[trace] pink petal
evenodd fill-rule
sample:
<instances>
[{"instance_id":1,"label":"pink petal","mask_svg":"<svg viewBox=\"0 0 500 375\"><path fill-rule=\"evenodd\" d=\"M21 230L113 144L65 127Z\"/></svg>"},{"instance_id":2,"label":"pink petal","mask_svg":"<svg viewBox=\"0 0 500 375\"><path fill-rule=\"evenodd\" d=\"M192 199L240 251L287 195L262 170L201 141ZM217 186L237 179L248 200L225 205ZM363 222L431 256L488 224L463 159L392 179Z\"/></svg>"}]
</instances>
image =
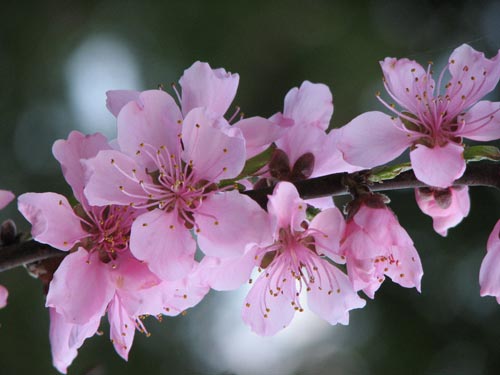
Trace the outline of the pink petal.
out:
<instances>
[{"instance_id":1,"label":"pink petal","mask_svg":"<svg viewBox=\"0 0 500 375\"><path fill-rule=\"evenodd\" d=\"M61 314L58 314L54 308L49 308L50 318L50 325L49 336L51 347L53 365L61 373L66 374L67 368L77 356L77 351L81 346L86 338L93 336L96 332L99 326L100 320L100 316L92 320L85 324L76 324L68 323Z\"/></svg>"},{"instance_id":2,"label":"pink petal","mask_svg":"<svg viewBox=\"0 0 500 375\"><path fill-rule=\"evenodd\" d=\"M333 113L333 101L331 92L328 86L319 83L315 84L305 80L300 87L291 89L287 94L284 101L284 111L283 115L287 118L293 119L296 125L294 126L307 126L308 128L315 127L322 130L326 130L329 126L329 123Z\"/></svg>"},{"instance_id":3,"label":"pink petal","mask_svg":"<svg viewBox=\"0 0 500 375\"><path fill-rule=\"evenodd\" d=\"M204 200L201 207L194 214L196 223L199 227L197 234L199 247L207 255L219 257L231 257L243 255L246 251L247 247L256 244L272 242L272 236L270 232L268 215L257 203L247 196L243 195L236 191L231 191L214 195Z\"/></svg>"},{"instance_id":4,"label":"pink petal","mask_svg":"<svg viewBox=\"0 0 500 375\"><path fill-rule=\"evenodd\" d=\"M338 142L340 138L339 129L333 129L328 133L327 138L324 142L324 148L321 153L316 153L315 168L312 177L326 175L328 174L345 172L352 173L363 169L362 167L351 165L344 158L344 156L339 147Z\"/></svg>"},{"instance_id":5,"label":"pink petal","mask_svg":"<svg viewBox=\"0 0 500 375\"><path fill-rule=\"evenodd\" d=\"M111 90L106 92L106 106L111 113L116 117L117 117L122 108L131 101L139 101L140 92L131 90Z\"/></svg>"},{"instance_id":6,"label":"pink petal","mask_svg":"<svg viewBox=\"0 0 500 375\"><path fill-rule=\"evenodd\" d=\"M55 142L52 148L52 152L61 165L62 170L65 178L68 183L72 188L75 196L79 201L83 203L83 191L85 184L85 179L84 168L81 163L81 159L88 159L96 156L100 150L110 149L106 137L99 133L87 136L77 131L72 131L69 135L67 140L59 140Z\"/></svg>"},{"instance_id":7,"label":"pink petal","mask_svg":"<svg viewBox=\"0 0 500 375\"><path fill-rule=\"evenodd\" d=\"M278 283L277 277L281 277L279 273L270 273L270 277L267 277L263 274L259 277L249 292L245 299L242 314L243 321L250 326L252 331L262 336L272 336L287 326L293 318L295 311L291 304L291 300L287 293L278 293L272 296L269 292L269 284L274 285ZM292 281L287 284L295 290L295 283Z\"/></svg>"},{"instance_id":8,"label":"pink petal","mask_svg":"<svg viewBox=\"0 0 500 375\"><path fill-rule=\"evenodd\" d=\"M500 78L500 53L492 59L487 59L483 53L475 50L468 45L464 44L454 50L449 59L449 70L452 76L450 81L451 85L447 88L447 93L450 97L449 107L465 109L471 106L495 88Z\"/></svg>"},{"instance_id":9,"label":"pink petal","mask_svg":"<svg viewBox=\"0 0 500 375\"><path fill-rule=\"evenodd\" d=\"M204 276L202 272L202 268L197 263L194 269L185 278L172 282L165 282L161 285L163 296L163 314L171 316L175 316L196 305L204 298L211 288L204 282Z\"/></svg>"},{"instance_id":10,"label":"pink petal","mask_svg":"<svg viewBox=\"0 0 500 375\"><path fill-rule=\"evenodd\" d=\"M138 158L140 165L154 171L157 167L153 159L150 155L154 155L161 148L166 148L169 154L173 154L177 155L180 151L180 144L178 136L181 132L182 126L182 115L173 98L165 92L160 90L150 90L141 93L138 101L129 102L120 112L117 119L118 127L118 133L117 138L121 150L134 158Z\"/></svg>"},{"instance_id":11,"label":"pink petal","mask_svg":"<svg viewBox=\"0 0 500 375\"><path fill-rule=\"evenodd\" d=\"M496 224L492 232L489 237L487 244L487 253L481 264L479 280L481 288L480 295L484 296L488 295L497 297L497 301L500 296L500 219Z\"/></svg>"},{"instance_id":12,"label":"pink petal","mask_svg":"<svg viewBox=\"0 0 500 375\"><path fill-rule=\"evenodd\" d=\"M269 196L268 205L268 212L271 219L271 228L275 231L275 235L277 238L277 232L282 228L290 228L293 230L302 230L301 224L306 218L306 211L307 205L300 197L294 185L288 182L279 182L276 186L272 195Z\"/></svg>"},{"instance_id":13,"label":"pink petal","mask_svg":"<svg viewBox=\"0 0 500 375\"><path fill-rule=\"evenodd\" d=\"M349 320L349 311L356 308L361 308L365 306L366 302L358 296L347 276L337 268L326 261L321 261L321 266L318 266L317 275L315 275L315 281L309 284L311 289L308 292L308 304L310 309L331 324L348 324Z\"/></svg>"},{"instance_id":14,"label":"pink petal","mask_svg":"<svg viewBox=\"0 0 500 375\"><path fill-rule=\"evenodd\" d=\"M270 120L256 116L257 117L246 118L237 122L232 126L241 130L246 143L246 149L247 159L252 157L265 150L273 142L282 136L285 132L286 128L281 126Z\"/></svg>"},{"instance_id":15,"label":"pink petal","mask_svg":"<svg viewBox=\"0 0 500 375\"><path fill-rule=\"evenodd\" d=\"M467 185L458 189L453 187L449 188L451 203L448 207L444 208L437 203L433 193L425 194L419 189L415 189L416 202L422 211L433 218L433 226L435 231L444 237L447 236L448 229L456 226L468 215L470 208L470 200Z\"/></svg>"},{"instance_id":16,"label":"pink petal","mask_svg":"<svg viewBox=\"0 0 500 375\"><path fill-rule=\"evenodd\" d=\"M15 197L15 196L12 192L5 190L0 190L0 209L2 209L6 207Z\"/></svg>"},{"instance_id":17,"label":"pink petal","mask_svg":"<svg viewBox=\"0 0 500 375\"><path fill-rule=\"evenodd\" d=\"M150 270L163 280L177 280L187 275L192 269L195 263L194 256L196 248L196 244L190 232L178 218L175 212L168 213L159 209L155 209L140 216L134 221L131 231L130 248L134 256L138 259L146 262Z\"/></svg>"},{"instance_id":18,"label":"pink petal","mask_svg":"<svg viewBox=\"0 0 500 375\"><path fill-rule=\"evenodd\" d=\"M106 150L98 153L95 158L83 161L89 178L86 186L84 190L85 195L91 205L100 206L104 206L112 204L122 205L139 204L148 201L148 195L141 186L141 180L147 184L151 182L151 177L130 157L118 151L112 150Z\"/></svg>"},{"instance_id":19,"label":"pink petal","mask_svg":"<svg viewBox=\"0 0 500 375\"><path fill-rule=\"evenodd\" d=\"M463 115L458 117L458 123L464 122L465 124L462 130L456 133L457 136L461 136L470 139L478 141L488 141L500 139L500 102L481 101L476 104Z\"/></svg>"},{"instance_id":20,"label":"pink petal","mask_svg":"<svg viewBox=\"0 0 500 375\"><path fill-rule=\"evenodd\" d=\"M79 241L90 235L82 229L81 220L75 213L67 200L64 196L54 193L25 193L18 198L18 209L32 225L31 231L33 238L40 242L48 244L60 250L69 250Z\"/></svg>"},{"instance_id":21,"label":"pink petal","mask_svg":"<svg viewBox=\"0 0 500 375\"><path fill-rule=\"evenodd\" d=\"M135 332L135 321L131 319L127 312L122 305L118 296L116 294L110 303L107 311L110 328L110 337L116 351L124 360L128 361L128 354L132 345Z\"/></svg>"},{"instance_id":22,"label":"pink petal","mask_svg":"<svg viewBox=\"0 0 500 375\"><path fill-rule=\"evenodd\" d=\"M413 245L402 245L392 247L392 256L398 261L387 268L390 268L386 273L392 280L394 282L406 288L411 288L415 287L420 293L421 287L421 279L423 275L423 271L421 262L418 253ZM403 227L401 230L404 231Z\"/></svg>"},{"instance_id":23,"label":"pink petal","mask_svg":"<svg viewBox=\"0 0 500 375\"><path fill-rule=\"evenodd\" d=\"M189 68L185 71L179 82L182 88L182 111L185 116L192 109L203 106L218 116L223 116L228 109L236 94L239 81L239 75L228 72L221 68L212 70L209 64L197 61Z\"/></svg>"},{"instance_id":24,"label":"pink petal","mask_svg":"<svg viewBox=\"0 0 500 375\"><path fill-rule=\"evenodd\" d=\"M311 222L309 227L312 231L315 242L316 249L318 253L322 253L333 259L338 263L344 263L340 258L340 241L344 234L346 225L344 218L340 212L335 206L319 213Z\"/></svg>"},{"instance_id":25,"label":"pink petal","mask_svg":"<svg viewBox=\"0 0 500 375\"><path fill-rule=\"evenodd\" d=\"M393 160L401 154L412 144L414 137L402 130L402 125L398 118L392 118L381 112L367 112L355 118L349 123L338 130L337 146L343 154L345 161L352 165L366 168L370 168L381 165Z\"/></svg>"},{"instance_id":26,"label":"pink petal","mask_svg":"<svg viewBox=\"0 0 500 375\"><path fill-rule=\"evenodd\" d=\"M236 177L242 170L246 160L245 149L245 141L239 129L231 127L222 117L216 118L212 117L208 112L201 108L197 108L189 112L185 118L182 133L182 139L184 146L183 159L188 163L192 162L194 170L198 179L203 179L214 182L217 182L222 179L227 179Z\"/></svg>"},{"instance_id":27,"label":"pink petal","mask_svg":"<svg viewBox=\"0 0 500 375\"><path fill-rule=\"evenodd\" d=\"M462 176L466 168L466 164L463 155L463 146L457 144L449 141L445 146L441 147L437 146L430 148L421 144L417 144L415 149L410 152L411 165L417 179L430 186L444 188L453 185L454 181Z\"/></svg>"},{"instance_id":28,"label":"pink petal","mask_svg":"<svg viewBox=\"0 0 500 375\"><path fill-rule=\"evenodd\" d=\"M7 288L6 288L2 285L0 285L0 309L5 307L7 305L8 293L9 295Z\"/></svg>"},{"instance_id":29,"label":"pink petal","mask_svg":"<svg viewBox=\"0 0 500 375\"><path fill-rule=\"evenodd\" d=\"M414 61L405 58L399 59L387 57L380 63L384 76L384 81L388 91L391 95L392 99L396 100L399 105L413 113L419 113L421 103L416 99L415 95L421 95L425 91L429 97L434 93L428 91L429 86L435 87L434 82L427 82L431 78L427 73L422 66Z\"/></svg>"},{"instance_id":30,"label":"pink petal","mask_svg":"<svg viewBox=\"0 0 500 375\"><path fill-rule=\"evenodd\" d=\"M138 260L129 253L124 251L113 263L113 267L110 273L110 278L114 281L116 289L120 290L120 292L127 291L132 293L158 285L162 281L154 274L153 274L145 263Z\"/></svg>"},{"instance_id":31,"label":"pink petal","mask_svg":"<svg viewBox=\"0 0 500 375\"><path fill-rule=\"evenodd\" d=\"M249 280L252 270L256 266L258 261L255 260L256 248L254 247L249 249L244 255L228 258L204 257L200 264L201 272L203 275L205 282L213 289L220 291L237 289L239 287Z\"/></svg>"},{"instance_id":32,"label":"pink petal","mask_svg":"<svg viewBox=\"0 0 500 375\"><path fill-rule=\"evenodd\" d=\"M50 285L47 297L46 306L55 308L58 313L64 316L64 318L68 323L83 324L89 323L93 319L99 318L104 314L106 307L113 296L115 289L109 278L109 270L108 266L100 261L97 255L89 256L88 252L81 247L79 250L66 256L55 273Z\"/></svg>"}]
</instances>

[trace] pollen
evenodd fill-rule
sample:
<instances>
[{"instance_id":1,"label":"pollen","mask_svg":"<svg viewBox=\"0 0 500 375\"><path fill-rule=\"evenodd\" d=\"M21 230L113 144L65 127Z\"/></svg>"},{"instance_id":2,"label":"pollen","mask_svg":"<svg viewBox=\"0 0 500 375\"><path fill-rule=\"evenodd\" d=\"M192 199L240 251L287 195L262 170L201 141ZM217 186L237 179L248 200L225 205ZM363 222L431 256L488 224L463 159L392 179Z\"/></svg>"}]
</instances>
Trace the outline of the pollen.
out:
<instances>
[{"instance_id":1,"label":"pollen","mask_svg":"<svg viewBox=\"0 0 500 375\"><path fill-rule=\"evenodd\" d=\"M226 149L225 147L223 150L224 153L227 153L228 151L227 147Z\"/></svg>"},{"instance_id":2,"label":"pollen","mask_svg":"<svg viewBox=\"0 0 500 375\"><path fill-rule=\"evenodd\" d=\"M144 227L148 226L148 223L143 223L142 226Z\"/></svg>"},{"instance_id":3,"label":"pollen","mask_svg":"<svg viewBox=\"0 0 500 375\"><path fill-rule=\"evenodd\" d=\"M172 230L174 229L174 225L172 224L168 227Z\"/></svg>"},{"instance_id":4,"label":"pollen","mask_svg":"<svg viewBox=\"0 0 500 375\"><path fill-rule=\"evenodd\" d=\"M64 205L63 204L62 200L59 200L58 204L60 205Z\"/></svg>"},{"instance_id":5,"label":"pollen","mask_svg":"<svg viewBox=\"0 0 500 375\"><path fill-rule=\"evenodd\" d=\"M400 275L401 279L402 278L405 276L402 272Z\"/></svg>"},{"instance_id":6,"label":"pollen","mask_svg":"<svg viewBox=\"0 0 500 375\"><path fill-rule=\"evenodd\" d=\"M112 164L116 163L115 162L114 158L113 160L112 158L110 162L112 163L110 164Z\"/></svg>"},{"instance_id":7,"label":"pollen","mask_svg":"<svg viewBox=\"0 0 500 375\"><path fill-rule=\"evenodd\" d=\"M187 294L184 294L183 297L185 299L187 299L188 295L187 297Z\"/></svg>"},{"instance_id":8,"label":"pollen","mask_svg":"<svg viewBox=\"0 0 500 375\"><path fill-rule=\"evenodd\" d=\"M65 241L63 243L65 246L69 244L67 243L69 242Z\"/></svg>"},{"instance_id":9,"label":"pollen","mask_svg":"<svg viewBox=\"0 0 500 375\"><path fill-rule=\"evenodd\" d=\"M250 303L246 303L245 307L246 306L248 308L250 308L251 304L250 306Z\"/></svg>"},{"instance_id":10,"label":"pollen","mask_svg":"<svg viewBox=\"0 0 500 375\"><path fill-rule=\"evenodd\" d=\"M219 223L220 222L216 221L215 220L214 225L219 225Z\"/></svg>"},{"instance_id":11,"label":"pollen","mask_svg":"<svg viewBox=\"0 0 500 375\"><path fill-rule=\"evenodd\" d=\"M196 124L196 126L195 124L196 128L200 128L200 124Z\"/></svg>"},{"instance_id":12,"label":"pollen","mask_svg":"<svg viewBox=\"0 0 500 375\"><path fill-rule=\"evenodd\" d=\"M300 204L298 207L299 210L302 210L303 208L302 204L301 206Z\"/></svg>"},{"instance_id":13,"label":"pollen","mask_svg":"<svg viewBox=\"0 0 500 375\"><path fill-rule=\"evenodd\" d=\"M122 192L124 189L125 188L121 185L120 184L119 188Z\"/></svg>"},{"instance_id":14,"label":"pollen","mask_svg":"<svg viewBox=\"0 0 500 375\"><path fill-rule=\"evenodd\" d=\"M182 120L177 120L177 124L181 125L182 124Z\"/></svg>"},{"instance_id":15,"label":"pollen","mask_svg":"<svg viewBox=\"0 0 500 375\"><path fill-rule=\"evenodd\" d=\"M335 291L339 294L340 294L341 290L340 288Z\"/></svg>"},{"instance_id":16,"label":"pollen","mask_svg":"<svg viewBox=\"0 0 500 375\"><path fill-rule=\"evenodd\" d=\"M227 167L223 167L223 172L226 172L227 171Z\"/></svg>"}]
</instances>

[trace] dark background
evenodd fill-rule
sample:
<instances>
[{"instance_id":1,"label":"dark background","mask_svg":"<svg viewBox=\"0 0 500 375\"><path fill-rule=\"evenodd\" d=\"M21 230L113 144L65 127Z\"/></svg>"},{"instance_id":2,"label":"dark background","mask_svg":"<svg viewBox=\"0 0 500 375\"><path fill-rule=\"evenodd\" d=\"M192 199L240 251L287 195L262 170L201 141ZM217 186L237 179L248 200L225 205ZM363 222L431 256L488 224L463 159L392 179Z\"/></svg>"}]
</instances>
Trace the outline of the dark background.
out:
<instances>
[{"instance_id":1,"label":"dark background","mask_svg":"<svg viewBox=\"0 0 500 375\"><path fill-rule=\"evenodd\" d=\"M490 1L248 1L111 1L95 1L2 3L0 21L0 187L20 194L28 191L70 193L51 154L51 144L74 129L89 133L99 130L113 137L115 119L105 111L105 90L122 88L145 89L177 81L184 69L198 59L240 74L239 92L235 102L246 114L268 116L282 109L285 92L305 80L326 83L333 91L335 107L332 126L339 127L366 110L383 109L374 96L381 87L381 73L377 62L387 56L408 57L425 64L432 59L438 71L454 48L465 42L491 56L500 48L500 2ZM430 219L419 212L411 191L389 193L393 208L420 251L425 273L420 294L387 281L364 309L351 312L350 326L331 326L312 315L297 316L291 327L273 338L259 338L243 325L239 316L244 292L213 293L184 317L164 319L161 324L150 318L145 322L153 336L137 335L128 364L116 355L108 338L107 322L103 321L104 336L88 339L68 373L73 374L465 374L497 374L500 369L500 308L492 297L480 298L478 276L488 234L500 216L500 193L486 187L471 189L472 211L458 229L451 230L447 239L433 233ZM9 305L0 312L0 374L53 374L48 337L48 317L39 281L30 278L22 268L0 274L0 282L10 290ZM1 217L14 217L22 231L30 229L10 205ZM499 100L498 88L489 99Z\"/></svg>"}]
</instances>

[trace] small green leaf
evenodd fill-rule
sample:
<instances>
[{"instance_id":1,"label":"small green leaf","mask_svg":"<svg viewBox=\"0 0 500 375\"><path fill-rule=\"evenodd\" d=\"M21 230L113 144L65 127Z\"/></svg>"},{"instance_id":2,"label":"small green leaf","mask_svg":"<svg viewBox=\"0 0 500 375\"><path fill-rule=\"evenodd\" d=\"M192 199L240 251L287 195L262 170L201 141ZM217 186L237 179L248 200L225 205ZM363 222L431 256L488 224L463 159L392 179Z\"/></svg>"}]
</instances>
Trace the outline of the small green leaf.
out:
<instances>
[{"instance_id":1,"label":"small green leaf","mask_svg":"<svg viewBox=\"0 0 500 375\"><path fill-rule=\"evenodd\" d=\"M378 168L374 168L368 178L369 182L381 182L385 180L390 180L396 177L400 174L406 171L411 170L411 164L408 162L404 163L395 165L379 167Z\"/></svg>"},{"instance_id":2,"label":"small green leaf","mask_svg":"<svg viewBox=\"0 0 500 375\"><path fill-rule=\"evenodd\" d=\"M479 145L477 146L471 146L466 148L464 152L464 157L466 161L478 161L485 160L500 161L500 151L497 147L493 146L485 145Z\"/></svg>"},{"instance_id":3,"label":"small green leaf","mask_svg":"<svg viewBox=\"0 0 500 375\"><path fill-rule=\"evenodd\" d=\"M222 180L219 184L220 187L223 187L235 184L235 182L250 176L258 171L266 165L269 161L276 147L273 143L272 145L262 152L247 160L244 167L242 171L236 178L232 179Z\"/></svg>"}]
</instances>

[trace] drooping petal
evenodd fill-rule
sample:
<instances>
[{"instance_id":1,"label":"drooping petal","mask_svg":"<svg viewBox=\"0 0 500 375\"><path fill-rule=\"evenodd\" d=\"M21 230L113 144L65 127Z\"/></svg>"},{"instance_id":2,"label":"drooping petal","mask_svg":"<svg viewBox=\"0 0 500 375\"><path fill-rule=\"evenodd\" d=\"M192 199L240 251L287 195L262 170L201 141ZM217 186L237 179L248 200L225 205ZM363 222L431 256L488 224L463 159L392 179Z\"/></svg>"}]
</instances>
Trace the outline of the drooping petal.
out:
<instances>
[{"instance_id":1,"label":"drooping petal","mask_svg":"<svg viewBox=\"0 0 500 375\"><path fill-rule=\"evenodd\" d=\"M168 150L168 154L178 155L181 147L178 136L181 132L182 126L182 115L173 98L165 92L161 90L152 90L142 92L138 100L130 102L122 108L117 118L118 130L117 140L121 150L130 156L137 159L142 167L148 168L151 172L157 169L154 158L157 151L164 148Z\"/></svg>"},{"instance_id":2,"label":"drooping petal","mask_svg":"<svg viewBox=\"0 0 500 375\"><path fill-rule=\"evenodd\" d=\"M246 251L244 255L228 258L219 258L206 256L201 261L200 266L205 282L213 289L218 291L233 290L239 287L249 280L253 268L258 265L255 256L257 248L253 247Z\"/></svg>"},{"instance_id":3,"label":"drooping petal","mask_svg":"<svg viewBox=\"0 0 500 375\"><path fill-rule=\"evenodd\" d=\"M132 90L111 90L106 92L106 106L111 113L116 117L117 117L122 108L127 104L132 101L139 101L140 92Z\"/></svg>"},{"instance_id":4,"label":"drooping petal","mask_svg":"<svg viewBox=\"0 0 500 375\"><path fill-rule=\"evenodd\" d=\"M130 247L131 251L136 258L146 262L150 270L163 280L177 280L187 275L192 269L195 263L194 256L196 248L196 244L190 232L179 219L175 211L168 213L159 209L154 210L141 215L134 221L131 231Z\"/></svg>"},{"instance_id":5,"label":"drooping petal","mask_svg":"<svg viewBox=\"0 0 500 375\"><path fill-rule=\"evenodd\" d=\"M497 297L497 300L500 304L500 219L496 224L488 239L487 246L487 253L482 262L480 270L479 281L481 288L480 292L481 296L486 296L488 295Z\"/></svg>"},{"instance_id":6,"label":"drooping petal","mask_svg":"<svg viewBox=\"0 0 500 375\"><path fill-rule=\"evenodd\" d=\"M500 139L500 102L480 101L467 111L463 116L459 116L458 123L464 123L463 129L457 132L455 135L478 141L488 141Z\"/></svg>"},{"instance_id":7,"label":"drooping petal","mask_svg":"<svg viewBox=\"0 0 500 375\"><path fill-rule=\"evenodd\" d=\"M179 82L182 88L182 111L185 116L192 109L203 106L218 116L223 116L228 109L236 94L239 81L239 75L227 72L222 68L216 69L212 69L209 64L197 61L189 68L185 71Z\"/></svg>"},{"instance_id":8,"label":"drooping petal","mask_svg":"<svg viewBox=\"0 0 500 375\"><path fill-rule=\"evenodd\" d=\"M301 230L301 224L306 218L306 211L307 205L300 197L294 185L288 182L279 182L276 186L272 195L269 196L268 205L268 211L271 221L271 228L275 231L274 235L277 236L276 232L280 230L280 228L290 228L293 230Z\"/></svg>"},{"instance_id":9,"label":"drooping petal","mask_svg":"<svg viewBox=\"0 0 500 375\"><path fill-rule=\"evenodd\" d=\"M6 288L2 285L0 285L0 309L5 307L7 305L8 293L9 295L7 288Z\"/></svg>"},{"instance_id":10,"label":"drooping petal","mask_svg":"<svg viewBox=\"0 0 500 375\"><path fill-rule=\"evenodd\" d=\"M433 96L433 89L429 92L430 88L435 86L431 78L420 64L414 61L405 58L399 59L387 57L380 63L384 76L384 80L388 91L393 99L397 101L401 106L413 113L418 113L421 103L417 98L423 95L428 96Z\"/></svg>"},{"instance_id":11,"label":"drooping petal","mask_svg":"<svg viewBox=\"0 0 500 375\"><path fill-rule=\"evenodd\" d=\"M346 223L343 217L339 210L335 207L332 207L319 213L311 222L309 228L311 231L311 235L314 237L316 250L319 254L324 254L333 259L338 263L344 263L340 258L340 241L344 235Z\"/></svg>"},{"instance_id":12,"label":"drooping petal","mask_svg":"<svg viewBox=\"0 0 500 375\"><path fill-rule=\"evenodd\" d=\"M241 130L245 140L246 150L246 155L247 159L252 157L265 150L271 143L275 141L283 135L287 129L270 120L256 116L257 117L246 118L237 122L232 126Z\"/></svg>"},{"instance_id":13,"label":"drooping petal","mask_svg":"<svg viewBox=\"0 0 500 375\"><path fill-rule=\"evenodd\" d=\"M183 158L187 163L192 164L194 172L198 179L204 179L213 182L217 182L222 179L227 179L235 177L240 173L243 168L246 159L245 150L245 141L239 129L231 127L222 117L215 118L202 108L198 108L189 112L185 118L182 133L182 139L184 147Z\"/></svg>"},{"instance_id":14,"label":"drooping petal","mask_svg":"<svg viewBox=\"0 0 500 375\"><path fill-rule=\"evenodd\" d=\"M468 108L494 89L500 79L500 53L491 59L487 59L483 53L475 50L467 44L464 44L454 50L449 59L449 68L452 78L447 89L447 92L450 102L447 107L453 108L457 108L457 114L462 110Z\"/></svg>"},{"instance_id":15,"label":"drooping petal","mask_svg":"<svg viewBox=\"0 0 500 375\"><path fill-rule=\"evenodd\" d=\"M337 141L338 147L344 155L344 159L350 164L366 168L370 168L381 165L393 160L400 155L412 144L415 137L404 131L398 118L392 118L381 112L367 112L355 118L349 123L338 130Z\"/></svg>"},{"instance_id":16,"label":"drooping petal","mask_svg":"<svg viewBox=\"0 0 500 375\"><path fill-rule=\"evenodd\" d=\"M349 320L349 311L356 308L361 308L365 306L366 302L357 295L347 275L326 261L320 261L322 265L318 265L314 278L314 282L309 282L308 301L309 308L323 319L327 321L331 324L348 324Z\"/></svg>"},{"instance_id":17,"label":"drooping petal","mask_svg":"<svg viewBox=\"0 0 500 375\"><path fill-rule=\"evenodd\" d=\"M5 190L0 190L0 209L2 209L6 207L15 197L15 196L12 192Z\"/></svg>"},{"instance_id":18,"label":"drooping petal","mask_svg":"<svg viewBox=\"0 0 500 375\"><path fill-rule=\"evenodd\" d=\"M437 193L431 190L415 189L415 193L416 201L420 209L426 214L432 217L434 230L445 238L447 235L448 229L456 226L468 215L470 208L470 200L468 190L468 186L462 186L464 187L456 188L452 187L443 193L438 191ZM449 205L444 206L438 202L441 199L440 194L445 194L449 195L445 198L450 200Z\"/></svg>"},{"instance_id":19,"label":"drooping petal","mask_svg":"<svg viewBox=\"0 0 500 375\"><path fill-rule=\"evenodd\" d=\"M200 249L207 255L219 257L231 257L243 255L250 244L266 244L272 242L272 236L269 226L269 220L265 211L252 199L235 191L231 191L213 195L204 200L201 206L194 214L196 224L200 227L197 233Z\"/></svg>"},{"instance_id":20,"label":"drooping petal","mask_svg":"<svg viewBox=\"0 0 500 375\"><path fill-rule=\"evenodd\" d=\"M104 206L112 204L123 205L138 204L146 202L149 198L148 194L141 185L151 183L151 177L130 157L118 151L112 150L106 150L98 153L96 157L88 160L83 161L86 171L89 177L84 193L89 203L96 206Z\"/></svg>"},{"instance_id":21,"label":"drooping petal","mask_svg":"<svg viewBox=\"0 0 500 375\"><path fill-rule=\"evenodd\" d=\"M108 265L101 262L96 254L91 255L81 247L79 250L66 256L55 273L50 285L47 297L46 306L55 308L58 313L64 316L64 318L68 323L81 324L89 323L93 319L99 318L103 315L108 304L112 298L115 290L113 283L110 282Z\"/></svg>"},{"instance_id":22,"label":"drooping petal","mask_svg":"<svg viewBox=\"0 0 500 375\"><path fill-rule=\"evenodd\" d=\"M259 277L249 292L244 301L244 305L242 309L242 317L244 322L249 325L252 331L262 336L270 336L287 327L293 318L295 311L288 293L270 293L269 285L276 285L281 281L276 279L281 275L276 272L270 272L267 278L264 273ZM287 283L296 291L294 280Z\"/></svg>"},{"instance_id":23,"label":"drooping petal","mask_svg":"<svg viewBox=\"0 0 500 375\"><path fill-rule=\"evenodd\" d=\"M295 87L290 90L285 97L284 104L284 110L283 115L287 118L293 119L296 126L301 126L309 128L315 127L324 131L328 128L333 112L333 101L331 92L327 85L319 83L312 83L308 81L304 81L299 88Z\"/></svg>"},{"instance_id":24,"label":"drooping petal","mask_svg":"<svg viewBox=\"0 0 500 375\"><path fill-rule=\"evenodd\" d=\"M86 183L84 169L80 159L88 159L96 156L98 152L102 150L111 149L105 136L99 133L91 135L85 135L77 131L72 131L69 135L67 140L57 140L52 147L52 152L61 165L64 177L71 187L76 198L84 205L84 201L83 190Z\"/></svg>"},{"instance_id":25,"label":"drooping petal","mask_svg":"<svg viewBox=\"0 0 500 375\"><path fill-rule=\"evenodd\" d=\"M68 323L62 315L57 313L54 308L49 308L50 318L50 325L49 336L51 347L53 365L61 373L66 374L67 368L77 356L77 351L81 346L86 338L93 336L96 332L99 326L100 320L100 316L96 317L85 324L76 324Z\"/></svg>"},{"instance_id":26,"label":"drooping petal","mask_svg":"<svg viewBox=\"0 0 500 375\"><path fill-rule=\"evenodd\" d=\"M466 164L463 155L464 147L451 141L442 147L437 146L430 148L421 144L417 144L415 149L410 152L411 165L417 179L430 186L444 188L452 185L455 180L461 177L465 170Z\"/></svg>"},{"instance_id":27,"label":"drooping petal","mask_svg":"<svg viewBox=\"0 0 500 375\"><path fill-rule=\"evenodd\" d=\"M115 294L109 305L107 312L110 326L110 337L116 351L124 360L128 361L128 354L132 345L135 332L135 322L129 315L122 305L119 296Z\"/></svg>"},{"instance_id":28,"label":"drooping petal","mask_svg":"<svg viewBox=\"0 0 500 375\"><path fill-rule=\"evenodd\" d=\"M78 241L90 235L82 229L81 220L74 212L68 201L64 196L54 193L25 193L18 198L18 209L32 225L31 231L33 238L40 242L48 244L60 250L70 250Z\"/></svg>"},{"instance_id":29,"label":"drooping petal","mask_svg":"<svg viewBox=\"0 0 500 375\"><path fill-rule=\"evenodd\" d=\"M392 246L392 255L396 262L388 264L388 271L384 272L388 276L395 282L404 287L409 288L416 288L420 293L421 289L421 279L423 275L423 271L421 262L418 253L413 245ZM407 235L403 228L400 229Z\"/></svg>"}]
</instances>

